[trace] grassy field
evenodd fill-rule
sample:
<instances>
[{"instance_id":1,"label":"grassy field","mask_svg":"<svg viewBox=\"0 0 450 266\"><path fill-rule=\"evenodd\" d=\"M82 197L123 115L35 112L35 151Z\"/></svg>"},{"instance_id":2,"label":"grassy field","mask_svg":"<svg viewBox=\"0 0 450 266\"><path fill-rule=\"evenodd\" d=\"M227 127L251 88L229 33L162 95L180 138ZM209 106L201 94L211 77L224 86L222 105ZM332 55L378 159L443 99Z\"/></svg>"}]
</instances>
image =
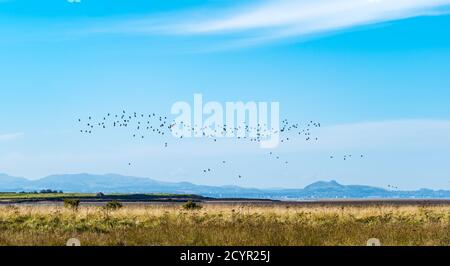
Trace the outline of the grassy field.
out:
<instances>
[{"instance_id":1,"label":"grassy field","mask_svg":"<svg viewBox=\"0 0 450 266\"><path fill-rule=\"evenodd\" d=\"M82 198L91 197L96 197L96 194L92 194L70 193L44 193L46 194L40 193L0 193L0 200L9 199L31 199L52 198L77 198L84 197Z\"/></svg>"},{"instance_id":2,"label":"grassy field","mask_svg":"<svg viewBox=\"0 0 450 266\"><path fill-rule=\"evenodd\" d=\"M80 193L16 193L0 192L0 203L35 202L43 202L47 201L62 202L66 199L79 199L85 202L101 202L114 200L125 201L141 201L162 200L166 200L170 199L174 200L203 199L203 197L197 195L181 194L166 194L162 193L146 194L106 194L100 196L96 194Z\"/></svg>"},{"instance_id":3,"label":"grassy field","mask_svg":"<svg viewBox=\"0 0 450 266\"><path fill-rule=\"evenodd\" d=\"M0 206L0 245L64 245L69 238L75 237L81 240L82 245L196 245L268 245L272 246L299 245L364 245L369 238L379 238L384 245L450 245L450 206L421 207L415 206L385 207L318 207L258 206L206 205L201 210L189 211L177 206L129 206L113 211L98 207L80 207L77 211L62 207L48 206Z\"/></svg>"}]
</instances>

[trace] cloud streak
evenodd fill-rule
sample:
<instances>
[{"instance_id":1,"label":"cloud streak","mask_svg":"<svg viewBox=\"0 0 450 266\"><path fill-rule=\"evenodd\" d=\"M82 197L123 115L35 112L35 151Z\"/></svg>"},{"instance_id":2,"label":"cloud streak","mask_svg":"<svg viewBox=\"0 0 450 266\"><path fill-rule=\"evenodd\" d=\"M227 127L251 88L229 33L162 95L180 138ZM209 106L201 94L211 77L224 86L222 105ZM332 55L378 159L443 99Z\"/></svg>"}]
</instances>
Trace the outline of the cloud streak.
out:
<instances>
[{"instance_id":1,"label":"cloud streak","mask_svg":"<svg viewBox=\"0 0 450 266\"><path fill-rule=\"evenodd\" d=\"M378 23L403 19L420 16L438 15L447 11L443 8L450 6L450 0L320 0L266 0L254 5L243 6L226 10L203 10L190 13L182 13L182 17L174 14L168 15L166 19L160 17L156 20L138 20L124 25L127 32L144 33L182 35L192 36L238 34L239 38L249 41L261 41L291 37L299 37L307 35L318 34ZM208 14L207 17L198 16L199 13ZM181 17L184 19L174 19L174 17Z\"/></svg>"}]
</instances>

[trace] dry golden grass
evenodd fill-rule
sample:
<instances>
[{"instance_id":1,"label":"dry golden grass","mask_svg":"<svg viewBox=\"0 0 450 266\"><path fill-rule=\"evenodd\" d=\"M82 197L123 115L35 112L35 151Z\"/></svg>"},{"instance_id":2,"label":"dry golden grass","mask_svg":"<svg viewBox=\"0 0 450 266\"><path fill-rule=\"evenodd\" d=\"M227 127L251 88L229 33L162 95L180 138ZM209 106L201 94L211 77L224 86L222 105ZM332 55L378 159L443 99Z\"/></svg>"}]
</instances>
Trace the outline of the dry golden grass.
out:
<instances>
[{"instance_id":1,"label":"dry golden grass","mask_svg":"<svg viewBox=\"0 0 450 266\"><path fill-rule=\"evenodd\" d=\"M188 245L192 246L209 245L297 246L310 245L318 246L327 245L364 245L369 238L379 238L384 245L439 245L450 246L450 206L422 207L415 206L353 207L232 206L208 205L197 211L186 211L178 206L130 206L114 211L108 211L99 207L81 207L78 212L60 207L40 206L28 207L0 206L0 245L64 245L67 239L74 237L80 239L83 245Z\"/></svg>"}]
</instances>

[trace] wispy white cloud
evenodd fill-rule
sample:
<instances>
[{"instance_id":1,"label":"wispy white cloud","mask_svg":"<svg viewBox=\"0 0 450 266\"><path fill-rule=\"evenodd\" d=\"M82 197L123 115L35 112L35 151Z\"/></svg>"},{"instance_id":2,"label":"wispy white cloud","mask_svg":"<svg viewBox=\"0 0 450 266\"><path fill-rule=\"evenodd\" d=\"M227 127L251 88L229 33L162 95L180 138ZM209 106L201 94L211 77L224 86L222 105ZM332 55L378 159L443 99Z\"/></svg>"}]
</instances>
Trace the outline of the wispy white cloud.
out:
<instances>
[{"instance_id":1,"label":"wispy white cloud","mask_svg":"<svg viewBox=\"0 0 450 266\"><path fill-rule=\"evenodd\" d=\"M160 17L156 20L138 20L114 29L143 33L156 33L188 35L237 34L245 40L260 41L290 37L295 37L346 29L359 26L420 16L443 14L443 8L450 4L450 0L309 0L266 0L253 5L242 6L225 10L202 10L198 12L185 13L181 16L172 13L165 18ZM199 13L208 15L199 17Z\"/></svg>"},{"instance_id":2,"label":"wispy white cloud","mask_svg":"<svg viewBox=\"0 0 450 266\"><path fill-rule=\"evenodd\" d=\"M7 134L0 134L0 142L7 141L9 141L17 139L25 135L23 134L25 133L9 133Z\"/></svg>"}]
</instances>

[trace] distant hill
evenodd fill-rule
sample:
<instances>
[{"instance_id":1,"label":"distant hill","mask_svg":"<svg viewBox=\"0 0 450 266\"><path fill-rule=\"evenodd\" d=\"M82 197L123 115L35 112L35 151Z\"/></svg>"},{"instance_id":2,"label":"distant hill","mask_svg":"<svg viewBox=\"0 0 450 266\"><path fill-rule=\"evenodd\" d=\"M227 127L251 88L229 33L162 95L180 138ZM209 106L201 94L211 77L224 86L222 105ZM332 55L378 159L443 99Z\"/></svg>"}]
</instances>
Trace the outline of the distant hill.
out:
<instances>
[{"instance_id":1,"label":"distant hill","mask_svg":"<svg viewBox=\"0 0 450 266\"><path fill-rule=\"evenodd\" d=\"M312 184L302 189L264 189L246 188L235 186L209 186L197 185L187 182L175 183L158 181L148 178L133 177L114 174L100 175L84 174L62 175L54 175L36 180L31 180L20 177L14 177L4 174L0 174L0 192L40 191L44 189L59 190L66 192L91 193L103 192L104 193L162 193L185 194L194 194L208 197L223 198L250 198L273 199L346 199L357 198L361 199L374 198L422 198L424 199L433 198L437 199L450 198L450 191L423 189L415 191L393 191L375 187L356 185L342 185L335 181L320 181Z\"/></svg>"},{"instance_id":2,"label":"distant hill","mask_svg":"<svg viewBox=\"0 0 450 266\"><path fill-rule=\"evenodd\" d=\"M0 191L5 191L5 192L21 190L24 187L30 182L29 180L21 177L15 177L0 173Z\"/></svg>"}]
</instances>

